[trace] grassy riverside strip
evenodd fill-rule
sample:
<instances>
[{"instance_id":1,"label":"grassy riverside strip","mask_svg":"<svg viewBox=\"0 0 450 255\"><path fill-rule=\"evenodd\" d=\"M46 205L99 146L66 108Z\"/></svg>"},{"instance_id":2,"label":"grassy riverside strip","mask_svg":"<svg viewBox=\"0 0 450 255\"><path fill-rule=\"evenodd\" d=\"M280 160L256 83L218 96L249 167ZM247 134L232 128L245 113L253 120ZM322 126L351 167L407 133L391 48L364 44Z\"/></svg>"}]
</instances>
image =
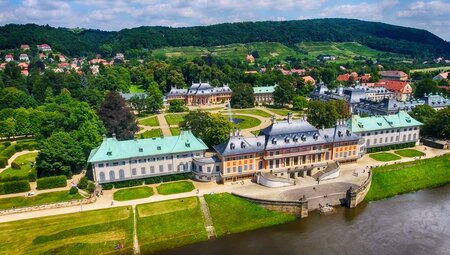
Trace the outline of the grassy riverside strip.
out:
<instances>
[{"instance_id":1,"label":"grassy riverside strip","mask_svg":"<svg viewBox=\"0 0 450 255\"><path fill-rule=\"evenodd\" d=\"M153 190L151 187L145 186L143 187L124 189L122 189L115 192L114 192L113 196L114 200L119 201L123 201L132 200L136 199L147 198L153 195Z\"/></svg>"},{"instance_id":2,"label":"grassy riverside strip","mask_svg":"<svg viewBox=\"0 0 450 255\"><path fill-rule=\"evenodd\" d=\"M115 208L53 216L3 223L0 224L1 253L4 254L133 254L133 231L132 212L131 207L119 207ZM115 250L114 246L120 243L125 247L119 250Z\"/></svg>"},{"instance_id":3,"label":"grassy riverside strip","mask_svg":"<svg viewBox=\"0 0 450 255\"><path fill-rule=\"evenodd\" d=\"M157 185L157 190L159 194L166 195L180 193L189 192L195 189L195 188L192 182L188 181L181 181L179 182L165 183L158 186Z\"/></svg>"},{"instance_id":4,"label":"grassy riverside strip","mask_svg":"<svg viewBox=\"0 0 450 255\"><path fill-rule=\"evenodd\" d=\"M204 225L204 221L199 202L198 197L190 197L188 198L178 199L139 205L137 207L137 230L141 252L141 254L146 254L162 250L174 248L193 243L207 240L207 234Z\"/></svg>"},{"instance_id":5,"label":"grassy riverside strip","mask_svg":"<svg viewBox=\"0 0 450 255\"><path fill-rule=\"evenodd\" d=\"M383 153L385 152L381 153L370 154L369 157L375 160L385 162L390 161L397 160L401 159L401 157L397 155L390 153Z\"/></svg>"},{"instance_id":6,"label":"grassy riverside strip","mask_svg":"<svg viewBox=\"0 0 450 255\"><path fill-rule=\"evenodd\" d=\"M69 190L65 191L51 192L39 194L31 197L27 197L21 196L5 198L0 199L0 210L7 209L23 207L33 206L43 204L62 202L84 198L79 193L73 194L69 194Z\"/></svg>"},{"instance_id":7,"label":"grassy riverside strip","mask_svg":"<svg viewBox=\"0 0 450 255\"><path fill-rule=\"evenodd\" d=\"M234 196L228 193L220 193L222 194L206 195L204 196L209 208L216 233L219 236L251 230L285 223L296 219L295 216L268 210L257 205Z\"/></svg>"},{"instance_id":8,"label":"grassy riverside strip","mask_svg":"<svg viewBox=\"0 0 450 255\"><path fill-rule=\"evenodd\" d=\"M414 149L401 149L403 150L398 150L394 151L395 153L403 157L417 157L424 156L424 153Z\"/></svg>"},{"instance_id":9,"label":"grassy riverside strip","mask_svg":"<svg viewBox=\"0 0 450 255\"><path fill-rule=\"evenodd\" d=\"M409 192L416 191L422 189L436 187L444 185L450 182L450 153L439 157L384 166L373 169L373 175L371 187L365 199L367 201L371 201L378 200Z\"/></svg>"}]
</instances>

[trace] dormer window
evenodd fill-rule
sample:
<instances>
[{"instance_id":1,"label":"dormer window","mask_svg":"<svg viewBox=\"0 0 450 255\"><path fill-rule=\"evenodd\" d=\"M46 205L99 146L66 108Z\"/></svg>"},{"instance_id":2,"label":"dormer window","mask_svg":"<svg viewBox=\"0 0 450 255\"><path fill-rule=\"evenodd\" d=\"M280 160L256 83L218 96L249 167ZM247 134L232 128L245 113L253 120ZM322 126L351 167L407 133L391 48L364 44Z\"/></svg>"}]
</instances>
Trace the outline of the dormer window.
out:
<instances>
[{"instance_id":1,"label":"dormer window","mask_svg":"<svg viewBox=\"0 0 450 255\"><path fill-rule=\"evenodd\" d=\"M301 138L302 141L306 141L306 136L304 135L302 135Z\"/></svg>"},{"instance_id":2,"label":"dormer window","mask_svg":"<svg viewBox=\"0 0 450 255\"><path fill-rule=\"evenodd\" d=\"M245 142L242 141L241 144L241 148L243 148L243 150L246 146Z\"/></svg>"},{"instance_id":3,"label":"dormer window","mask_svg":"<svg viewBox=\"0 0 450 255\"><path fill-rule=\"evenodd\" d=\"M109 150L107 153L107 156L111 156L112 154L111 150L110 152Z\"/></svg>"},{"instance_id":4,"label":"dormer window","mask_svg":"<svg viewBox=\"0 0 450 255\"><path fill-rule=\"evenodd\" d=\"M343 135L341 131L338 131L338 136L340 137L344 136Z\"/></svg>"},{"instance_id":5,"label":"dormer window","mask_svg":"<svg viewBox=\"0 0 450 255\"><path fill-rule=\"evenodd\" d=\"M288 136L287 135L284 139L285 143L289 143L290 140Z\"/></svg>"},{"instance_id":6,"label":"dormer window","mask_svg":"<svg viewBox=\"0 0 450 255\"><path fill-rule=\"evenodd\" d=\"M351 131L350 130L346 130L346 135L349 136L351 135Z\"/></svg>"},{"instance_id":7,"label":"dormer window","mask_svg":"<svg viewBox=\"0 0 450 255\"><path fill-rule=\"evenodd\" d=\"M293 142L298 142L298 136L296 135L294 135L293 140Z\"/></svg>"},{"instance_id":8,"label":"dormer window","mask_svg":"<svg viewBox=\"0 0 450 255\"><path fill-rule=\"evenodd\" d=\"M313 139L316 140L318 139L318 134L316 133L313 134Z\"/></svg>"},{"instance_id":9,"label":"dormer window","mask_svg":"<svg viewBox=\"0 0 450 255\"><path fill-rule=\"evenodd\" d=\"M139 148L139 152L143 152L143 148Z\"/></svg>"},{"instance_id":10,"label":"dormer window","mask_svg":"<svg viewBox=\"0 0 450 255\"><path fill-rule=\"evenodd\" d=\"M257 146L260 147L261 146L261 142L257 142Z\"/></svg>"},{"instance_id":11,"label":"dormer window","mask_svg":"<svg viewBox=\"0 0 450 255\"><path fill-rule=\"evenodd\" d=\"M157 146L157 150L161 150L161 146Z\"/></svg>"},{"instance_id":12,"label":"dormer window","mask_svg":"<svg viewBox=\"0 0 450 255\"><path fill-rule=\"evenodd\" d=\"M272 140L272 144L276 145L277 143L277 142L276 138L273 138Z\"/></svg>"},{"instance_id":13,"label":"dormer window","mask_svg":"<svg viewBox=\"0 0 450 255\"><path fill-rule=\"evenodd\" d=\"M235 149L235 144L234 143L230 143L230 149L233 150Z\"/></svg>"}]
</instances>

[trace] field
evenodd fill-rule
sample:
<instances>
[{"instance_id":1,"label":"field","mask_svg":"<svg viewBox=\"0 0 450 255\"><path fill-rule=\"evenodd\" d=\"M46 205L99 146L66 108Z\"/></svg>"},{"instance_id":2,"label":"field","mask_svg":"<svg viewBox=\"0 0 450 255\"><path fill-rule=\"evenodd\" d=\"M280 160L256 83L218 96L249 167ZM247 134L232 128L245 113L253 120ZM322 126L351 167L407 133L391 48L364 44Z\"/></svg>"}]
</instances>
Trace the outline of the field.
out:
<instances>
[{"instance_id":1,"label":"field","mask_svg":"<svg viewBox=\"0 0 450 255\"><path fill-rule=\"evenodd\" d=\"M180 134L180 128L178 127L170 127L170 129L172 136L176 136Z\"/></svg>"},{"instance_id":2,"label":"field","mask_svg":"<svg viewBox=\"0 0 450 255\"><path fill-rule=\"evenodd\" d=\"M403 157L419 157L424 155L424 153L417 150L411 149L404 149L395 151L393 151L397 154Z\"/></svg>"},{"instance_id":3,"label":"field","mask_svg":"<svg viewBox=\"0 0 450 255\"><path fill-rule=\"evenodd\" d=\"M369 157L373 159L378 161L382 161L384 162L396 160L401 159L401 157L397 155L390 153L383 152L381 153L370 154Z\"/></svg>"},{"instance_id":4,"label":"field","mask_svg":"<svg viewBox=\"0 0 450 255\"><path fill-rule=\"evenodd\" d=\"M184 120L184 116L187 114L168 114L164 116L169 126L170 125L179 125L180 122Z\"/></svg>"},{"instance_id":5,"label":"field","mask_svg":"<svg viewBox=\"0 0 450 255\"><path fill-rule=\"evenodd\" d=\"M250 128L255 127L261 124L261 122L260 120L253 117L246 116L242 115L233 115L233 118L238 120L242 120L242 122L236 124L236 127L239 129L246 129Z\"/></svg>"},{"instance_id":6,"label":"field","mask_svg":"<svg viewBox=\"0 0 450 255\"><path fill-rule=\"evenodd\" d=\"M282 224L295 219L294 216L268 210L257 205L246 201L227 193L220 193L222 194L206 195L205 196L211 215L214 227L217 235L222 236L228 234L241 232L274 225Z\"/></svg>"},{"instance_id":7,"label":"field","mask_svg":"<svg viewBox=\"0 0 450 255\"><path fill-rule=\"evenodd\" d=\"M54 203L72 200L84 198L78 193L71 195L68 190L66 191L51 192L39 194L31 197L19 196L0 199L0 210L6 209L24 207L37 205L50 203Z\"/></svg>"},{"instance_id":8,"label":"field","mask_svg":"<svg viewBox=\"0 0 450 255\"><path fill-rule=\"evenodd\" d=\"M147 126L158 126L160 125L158 120L157 116L151 116L153 117L144 118L146 119L141 119L138 121L140 125Z\"/></svg>"},{"instance_id":9,"label":"field","mask_svg":"<svg viewBox=\"0 0 450 255\"><path fill-rule=\"evenodd\" d=\"M138 223L137 221L138 232L141 254L146 254L161 250L173 248L196 242L207 240L207 234L204 225L204 221L199 202L198 197L192 197L188 198L138 205L137 207Z\"/></svg>"},{"instance_id":10,"label":"field","mask_svg":"<svg viewBox=\"0 0 450 255\"><path fill-rule=\"evenodd\" d=\"M421 72L432 72L436 71L443 72L448 71L450 70L450 66L442 66L440 67L427 68L419 69L414 69L410 71L410 73Z\"/></svg>"},{"instance_id":11,"label":"field","mask_svg":"<svg viewBox=\"0 0 450 255\"><path fill-rule=\"evenodd\" d=\"M7 168L1 173L0 174L0 181L4 178L16 177L19 179L28 179L28 174L32 168L31 164L36 161L36 156L37 158L38 153L29 153L18 157L13 161L21 166L21 168L19 169Z\"/></svg>"},{"instance_id":12,"label":"field","mask_svg":"<svg viewBox=\"0 0 450 255\"><path fill-rule=\"evenodd\" d=\"M143 138L147 138L160 137L162 132L160 128L155 128L157 129L152 129L136 135L137 137L142 139Z\"/></svg>"},{"instance_id":13,"label":"field","mask_svg":"<svg viewBox=\"0 0 450 255\"><path fill-rule=\"evenodd\" d=\"M166 195L180 193L189 192L193 190L195 188L191 181L181 181L177 182L174 182L162 184L156 187L159 194Z\"/></svg>"},{"instance_id":14,"label":"field","mask_svg":"<svg viewBox=\"0 0 450 255\"><path fill-rule=\"evenodd\" d=\"M138 199L150 197L153 193L153 189L151 187L145 186L143 187L132 188L126 189L121 189L113 193L114 200L119 201L124 201Z\"/></svg>"},{"instance_id":15,"label":"field","mask_svg":"<svg viewBox=\"0 0 450 255\"><path fill-rule=\"evenodd\" d=\"M113 254L133 254L132 237L133 229L131 207L120 207L108 209L46 217L35 219L16 221L8 223L0 223L1 254ZM114 245L123 244L124 248L120 250L115 250Z\"/></svg>"},{"instance_id":16,"label":"field","mask_svg":"<svg viewBox=\"0 0 450 255\"><path fill-rule=\"evenodd\" d=\"M427 188L435 187L444 185L450 182L450 154L446 154L435 158L420 160L385 166L375 168L373 171L373 177L371 187L365 199L365 200L369 201L382 199L405 193Z\"/></svg>"}]
</instances>

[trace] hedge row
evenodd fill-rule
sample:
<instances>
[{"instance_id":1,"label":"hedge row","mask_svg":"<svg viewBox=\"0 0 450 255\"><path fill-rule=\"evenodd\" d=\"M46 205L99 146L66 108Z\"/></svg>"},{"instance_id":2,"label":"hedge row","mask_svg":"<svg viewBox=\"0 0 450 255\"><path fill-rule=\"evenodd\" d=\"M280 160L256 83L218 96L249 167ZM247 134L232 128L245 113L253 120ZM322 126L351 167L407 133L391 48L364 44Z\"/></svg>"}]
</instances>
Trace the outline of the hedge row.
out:
<instances>
[{"instance_id":1,"label":"hedge row","mask_svg":"<svg viewBox=\"0 0 450 255\"><path fill-rule=\"evenodd\" d=\"M47 189L57 188L61 187L65 187L67 184L67 180L66 176L62 175L58 176L47 177L38 179L37 180L37 188L38 190Z\"/></svg>"},{"instance_id":2,"label":"hedge row","mask_svg":"<svg viewBox=\"0 0 450 255\"><path fill-rule=\"evenodd\" d=\"M30 191L31 188L30 187L28 180L17 180L19 181L15 181L0 183L0 193L1 195L6 194L10 194L24 192Z\"/></svg>"},{"instance_id":3,"label":"hedge row","mask_svg":"<svg viewBox=\"0 0 450 255\"><path fill-rule=\"evenodd\" d=\"M7 144L8 146L0 152L0 168L4 168L8 163L9 158L10 158L17 152L19 152L25 150L32 150L36 149L37 145L38 144L34 141L20 141L15 144L12 144L9 142L2 143L6 146Z\"/></svg>"},{"instance_id":4,"label":"hedge row","mask_svg":"<svg viewBox=\"0 0 450 255\"><path fill-rule=\"evenodd\" d=\"M406 148L413 147L415 146L415 142L411 142L411 143L398 144L394 145L384 146L372 148L368 148L367 151L367 153L372 153L384 151L394 150Z\"/></svg>"},{"instance_id":5,"label":"hedge row","mask_svg":"<svg viewBox=\"0 0 450 255\"><path fill-rule=\"evenodd\" d=\"M102 184L102 189L107 190L109 190L113 188L120 188L137 186L145 184L151 184L165 182L181 180L189 179L192 177L191 173L181 173L183 174L178 174L161 176L145 178L133 180L123 181L119 182Z\"/></svg>"}]
</instances>

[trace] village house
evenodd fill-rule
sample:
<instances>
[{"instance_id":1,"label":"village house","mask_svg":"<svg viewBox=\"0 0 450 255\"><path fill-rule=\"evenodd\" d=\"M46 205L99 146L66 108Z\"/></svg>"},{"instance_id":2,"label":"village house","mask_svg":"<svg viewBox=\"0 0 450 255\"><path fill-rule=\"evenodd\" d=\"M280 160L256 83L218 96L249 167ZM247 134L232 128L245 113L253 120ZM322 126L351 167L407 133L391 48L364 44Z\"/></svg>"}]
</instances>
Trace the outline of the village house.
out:
<instances>
[{"instance_id":1,"label":"village house","mask_svg":"<svg viewBox=\"0 0 450 255\"><path fill-rule=\"evenodd\" d=\"M22 53L21 55L20 53L19 60L22 61L29 62L29 58L27 54Z\"/></svg>"},{"instance_id":2,"label":"village house","mask_svg":"<svg viewBox=\"0 0 450 255\"><path fill-rule=\"evenodd\" d=\"M273 95L275 88L278 85L276 84L272 86L265 86L257 87L253 87L253 90L255 99L255 103L259 105L266 104L273 104Z\"/></svg>"},{"instance_id":3,"label":"village house","mask_svg":"<svg viewBox=\"0 0 450 255\"><path fill-rule=\"evenodd\" d=\"M380 71L378 72L381 77L381 79L387 80L402 81L407 81L408 79L408 75L402 71Z\"/></svg>"},{"instance_id":4,"label":"village house","mask_svg":"<svg viewBox=\"0 0 450 255\"><path fill-rule=\"evenodd\" d=\"M215 87L211 86L208 82L200 82L198 83L194 83L187 89L183 89L173 88L166 94L167 100L170 103L171 100L184 100L187 105L203 105L218 104L227 103L231 99L232 91L226 84L221 87Z\"/></svg>"},{"instance_id":5,"label":"village house","mask_svg":"<svg viewBox=\"0 0 450 255\"><path fill-rule=\"evenodd\" d=\"M52 51L51 47L47 44L39 44L41 45L37 45L38 50L43 52L47 52Z\"/></svg>"},{"instance_id":6,"label":"village house","mask_svg":"<svg viewBox=\"0 0 450 255\"><path fill-rule=\"evenodd\" d=\"M5 57L5 61L8 62L15 60L14 59L12 54L6 54Z\"/></svg>"},{"instance_id":7,"label":"village house","mask_svg":"<svg viewBox=\"0 0 450 255\"><path fill-rule=\"evenodd\" d=\"M125 57L123 53L116 53L115 57L113 58L115 59L122 60L120 61L125 61Z\"/></svg>"},{"instance_id":8,"label":"village house","mask_svg":"<svg viewBox=\"0 0 450 255\"><path fill-rule=\"evenodd\" d=\"M440 73L432 78L434 79L432 80L437 81L446 80L450 78L449 75L450 72L444 72Z\"/></svg>"},{"instance_id":9,"label":"village house","mask_svg":"<svg viewBox=\"0 0 450 255\"><path fill-rule=\"evenodd\" d=\"M28 64L24 62L22 62L18 64L18 66L21 70L21 71L24 76L28 76L29 75L28 68Z\"/></svg>"},{"instance_id":10,"label":"village house","mask_svg":"<svg viewBox=\"0 0 450 255\"><path fill-rule=\"evenodd\" d=\"M22 44L20 47L21 50L24 51L30 50L30 46L27 44Z\"/></svg>"},{"instance_id":11,"label":"village house","mask_svg":"<svg viewBox=\"0 0 450 255\"><path fill-rule=\"evenodd\" d=\"M60 54L58 56L60 62L66 62L66 57L64 55Z\"/></svg>"},{"instance_id":12,"label":"village house","mask_svg":"<svg viewBox=\"0 0 450 255\"><path fill-rule=\"evenodd\" d=\"M381 80L374 85L379 86L380 86L385 88L393 93L394 93L394 98L395 98L400 101L405 101L410 99L412 95L413 91L413 90L409 82L404 81L390 80Z\"/></svg>"},{"instance_id":13,"label":"village house","mask_svg":"<svg viewBox=\"0 0 450 255\"><path fill-rule=\"evenodd\" d=\"M316 82L314 78L310 76L305 76L301 78L304 80L305 84L314 85L316 84Z\"/></svg>"},{"instance_id":14,"label":"village house","mask_svg":"<svg viewBox=\"0 0 450 255\"><path fill-rule=\"evenodd\" d=\"M347 73L338 75L336 80L339 81L343 82L347 82L351 79L349 78L352 77L352 81L354 82L358 81L362 83L366 83L370 80L371 76L370 74L365 74L361 76L357 75L359 74L355 72L353 72L349 74Z\"/></svg>"},{"instance_id":15,"label":"village house","mask_svg":"<svg viewBox=\"0 0 450 255\"><path fill-rule=\"evenodd\" d=\"M256 60L255 59L253 55L249 54L247 54L246 59L247 62L252 63Z\"/></svg>"}]
</instances>

